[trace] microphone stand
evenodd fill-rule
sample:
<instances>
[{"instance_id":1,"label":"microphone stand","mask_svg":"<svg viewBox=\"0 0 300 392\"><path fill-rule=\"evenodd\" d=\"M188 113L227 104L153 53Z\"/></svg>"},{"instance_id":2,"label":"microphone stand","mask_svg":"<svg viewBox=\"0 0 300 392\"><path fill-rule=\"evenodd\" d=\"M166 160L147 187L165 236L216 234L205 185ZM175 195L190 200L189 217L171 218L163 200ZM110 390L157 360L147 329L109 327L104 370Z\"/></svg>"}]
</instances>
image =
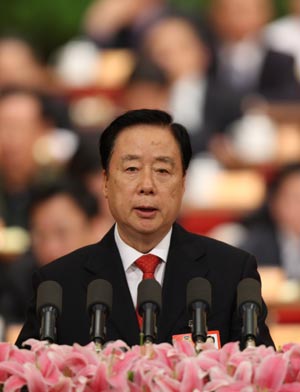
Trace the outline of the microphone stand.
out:
<instances>
[{"instance_id":1,"label":"microphone stand","mask_svg":"<svg viewBox=\"0 0 300 392\"><path fill-rule=\"evenodd\" d=\"M41 309L41 319L40 336L40 340L46 340L48 345L52 344L56 339L56 323L57 311L55 307L53 306L46 306Z\"/></svg>"},{"instance_id":2,"label":"microphone stand","mask_svg":"<svg viewBox=\"0 0 300 392\"><path fill-rule=\"evenodd\" d=\"M143 327L141 332L140 333L140 344L144 347L144 351L143 354L148 356L152 356L153 344L154 340L157 334L156 321L156 305L152 303L145 303L143 306Z\"/></svg>"},{"instance_id":3,"label":"microphone stand","mask_svg":"<svg viewBox=\"0 0 300 392\"><path fill-rule=\"evenodd\" d=\"M95 345L95 349L98 354L102 351L105 340L105 332L106 310L106 306L105 306L101 304L97 304L93 306L92 318L91 329L92 340L94 341Z\"/></svg>"},{"instance_id":4,"label":"microphone stand","mask_svg":"<svg viewBox=\"0 0 300 392\"><path fill-rule=\"evenodd\" d=\"M245 348L250 347L256 347L256 343L255 336L257 329L257 305L253 303L247 303L242 306L243 312L243 318L245 342Z\"/></svg>"},{"instance_id":5,"label":"microphone stand","mask_svg":"<svg viewBox=\"0 0 300 392\"><path fill-rule=\"evenodd\" d=\"M207 331L206 322L206 308L207 308L206 304L201 301L195 301L192 305L193 314L192 329L192 338L194 342L195 346L195 351L197 355L201 352L202 348L201 349L202 344L206 342Z\"/></svg>"}]
</instances>

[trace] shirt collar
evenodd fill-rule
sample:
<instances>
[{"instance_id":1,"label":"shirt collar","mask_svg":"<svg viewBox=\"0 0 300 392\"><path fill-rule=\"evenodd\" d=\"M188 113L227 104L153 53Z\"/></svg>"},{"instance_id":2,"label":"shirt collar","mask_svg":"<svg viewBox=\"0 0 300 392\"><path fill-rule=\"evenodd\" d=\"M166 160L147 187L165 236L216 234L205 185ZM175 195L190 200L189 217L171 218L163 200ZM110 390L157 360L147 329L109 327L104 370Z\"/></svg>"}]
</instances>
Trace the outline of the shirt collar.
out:
<instances>
[{"instance_id":1,"label":"shirt collar","mask_svg":"<svg viewBox=\"0 0 300 392\"><path fill-rule=\"evenodd\" d=\"M122 240L119 234L117 223L115 226L114 235L115 239L121 258L123 265L125 271L127 271L138 258L143 255L143 254L127 244ZM149 252L147 252L157 256L164 262L166 263L171 239L172 227L171 228L164 238Z\"/></svg>"}]
</instances>

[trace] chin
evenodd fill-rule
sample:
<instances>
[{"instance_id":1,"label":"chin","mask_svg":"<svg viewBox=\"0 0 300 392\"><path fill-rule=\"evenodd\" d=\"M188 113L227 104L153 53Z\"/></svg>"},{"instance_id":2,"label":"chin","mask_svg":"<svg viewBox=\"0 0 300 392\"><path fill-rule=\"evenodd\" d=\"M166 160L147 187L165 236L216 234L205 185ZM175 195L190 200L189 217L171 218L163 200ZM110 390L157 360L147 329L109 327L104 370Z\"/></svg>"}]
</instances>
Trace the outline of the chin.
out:
<instances>
[{"instance_id":1,"label":"chin","mask_svg":"<svg viewBox=\"0 0 300 392\"><path fill-rule=\"evenodd\" d=\"M142 234L148 234L155 233L160 230L160 226L159 225L155 225L148 223L150 224L142 224L135 226L135 230L138 232Z\"/></svg>"}]
</instances>

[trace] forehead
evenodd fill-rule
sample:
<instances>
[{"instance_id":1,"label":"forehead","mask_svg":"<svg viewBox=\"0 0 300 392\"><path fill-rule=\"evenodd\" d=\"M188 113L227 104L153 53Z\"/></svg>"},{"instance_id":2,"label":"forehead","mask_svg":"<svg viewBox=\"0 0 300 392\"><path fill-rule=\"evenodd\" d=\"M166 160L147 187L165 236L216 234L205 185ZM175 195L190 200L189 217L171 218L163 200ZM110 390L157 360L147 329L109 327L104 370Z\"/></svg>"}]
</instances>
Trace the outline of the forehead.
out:
<instances>
[{"instance_id":1,"label":"forehead","mask_svg":"<svg viewBox=\"0 0 300 392\"><path fill-rule=\"evenodd\" d=\"M171 151L175 149L180 153L180 146L169 127L159 126L161 125L154 125L143 124L124 128L118 135L115 140L114 147L113 151L121 148L124 149L129 150L133 148L157 148L165 150L166 152Z\"/></svg>"}]
</instances>

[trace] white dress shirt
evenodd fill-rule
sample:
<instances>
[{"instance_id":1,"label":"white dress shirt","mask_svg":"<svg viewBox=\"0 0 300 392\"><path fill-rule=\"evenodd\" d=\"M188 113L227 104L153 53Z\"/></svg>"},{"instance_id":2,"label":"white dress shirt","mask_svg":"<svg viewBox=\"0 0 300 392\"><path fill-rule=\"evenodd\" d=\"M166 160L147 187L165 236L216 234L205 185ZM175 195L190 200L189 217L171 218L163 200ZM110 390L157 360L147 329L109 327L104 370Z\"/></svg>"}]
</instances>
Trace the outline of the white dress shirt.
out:
<instances>
[{"instance_id":1,"label":"white dress shirt","mask_svg":"<svg viewBox=\"0 0 300 392\"><path fill-rule=\"evenodd\" d=\"M121 238L119 234L117 225L116 223L114 233L115 239L121 258L126 276L132 299L134 305L136 308L137 300L137 289L138 285L142 279L143 275L142 271L134 264L136 260L144 254L138 251L125 243ZM149 253L153 254L159 257L162 261L157 267L155 273L155 279L162 285L165 269L168 254L169 250L172 228L167 234L160 242L156 247L152 249Z\"/></svg>"},{"instance_id":2,"label":"white dress shirt","mask_svg":"<svg viewBox=\"0 0 300 392\"><path fill-rule=\"evenodd\" d=\"M266 50L262 42L246 38L245 39L233 44L224 45L219 51L220 67L219 71L224 79L228 79L233 87L241 91L255 88L258 82L266 52Z\"/></svg>"},{"instance_id":3,"label":"white dress shirt","mask_svg":"<svg viewBox=\"0 0 300 392\"><path fill-rule=\"evenodd\" d=\"M202 78L197 75L189 75L178 80L173 83L170 89L169 105L169 109L173 116L175 122L183 124L188 130L190 134L199 132L203 124L204 118L205 101L207 88L207 82L205 78Z\"/></svg>"}]
</instances>

